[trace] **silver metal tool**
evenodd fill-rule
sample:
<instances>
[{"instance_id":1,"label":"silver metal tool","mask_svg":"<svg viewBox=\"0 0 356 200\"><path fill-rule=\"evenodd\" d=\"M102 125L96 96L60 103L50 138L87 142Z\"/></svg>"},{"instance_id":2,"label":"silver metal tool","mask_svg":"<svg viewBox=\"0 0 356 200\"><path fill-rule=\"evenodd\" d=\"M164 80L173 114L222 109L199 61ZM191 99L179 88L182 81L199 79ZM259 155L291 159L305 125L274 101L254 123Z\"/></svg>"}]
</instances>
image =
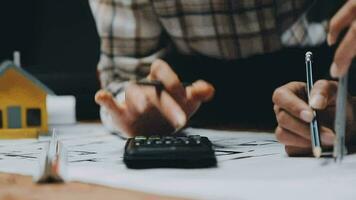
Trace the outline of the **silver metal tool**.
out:
<instances>
[{"instance_id":1,"label":"silver metal tool","mask_svg":"<svg viewBox=\"0 0 356 200\"><path fill-rule=\"evenodd\" d=\"M345 141L346 123L346 114L347 94L348 74L345 75L339 79L337 96L336 105L335 129L336 134L336 138L334 142L334 147L333 156L335 159L335 161L340 163L343 159L343 157L346 153Z\"/></svg>"},{"instance_id":2,"label":"silver metal tool","mask_svg":"<svg viewBox=\"0 0 356 200\"><path fill-rule=\"evenodd\" d=\"M53 129L52 137L50 141L49 140L49 145L47 151L44 151L43 155L40 158L38 175L37 173L34 177L34 181L38 183L65 182L66 168L66 158L65 153L58 140L55 129Z\"/></svg>"}]
</instances>

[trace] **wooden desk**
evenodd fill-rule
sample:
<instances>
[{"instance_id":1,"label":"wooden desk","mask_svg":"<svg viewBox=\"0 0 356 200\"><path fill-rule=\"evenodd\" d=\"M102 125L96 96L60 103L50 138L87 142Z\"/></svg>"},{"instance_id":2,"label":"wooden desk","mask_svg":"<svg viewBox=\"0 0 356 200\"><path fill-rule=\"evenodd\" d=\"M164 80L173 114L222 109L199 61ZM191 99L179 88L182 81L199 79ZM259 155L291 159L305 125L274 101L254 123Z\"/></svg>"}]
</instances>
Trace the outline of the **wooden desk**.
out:
<instances>
[{"instance_id":1,"label":"wooden desk","mask_svg":"<svg viewBox=\"0 0 356 200\"><path fill-rule=\"evenodd\" d=\"M9 174L0 173L0 199L5 200L49 200L53 199L76 200L91 200L91 199L95 200L100 199L104 200L119 199L128 199L132 200L145 199L153 199L158 200L163 199L174 200L179 198L168 197L166 196L161 196L140 192L122 189L116 189L95 185L85 184L73 182L64 184L55 184L37 185L32 182L32 177L23 176L19 175Z\"/></svg>"}]
</instances>

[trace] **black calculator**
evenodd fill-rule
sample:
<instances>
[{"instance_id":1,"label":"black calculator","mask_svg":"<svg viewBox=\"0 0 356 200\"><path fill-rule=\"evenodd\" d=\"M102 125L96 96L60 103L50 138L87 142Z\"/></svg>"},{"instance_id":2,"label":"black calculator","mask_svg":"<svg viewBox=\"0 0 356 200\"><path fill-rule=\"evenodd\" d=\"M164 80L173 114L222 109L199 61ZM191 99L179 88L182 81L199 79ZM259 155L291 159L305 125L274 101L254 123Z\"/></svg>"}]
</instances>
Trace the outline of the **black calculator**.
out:
<instances>
[{"instance_id":1,"label":"black calculator","mask_svg":"<svg viewBox=\"0 0 356 200\"><path fill-rule=\"evenodd\" d=\"M189 136L138 136L128 139L125 147L124 158L124 162L128 168L140 169L149 168L197 168L214 167L217 163L212 144L208 138L197 135L191 135Z\"/></svg>"}]
</instances>

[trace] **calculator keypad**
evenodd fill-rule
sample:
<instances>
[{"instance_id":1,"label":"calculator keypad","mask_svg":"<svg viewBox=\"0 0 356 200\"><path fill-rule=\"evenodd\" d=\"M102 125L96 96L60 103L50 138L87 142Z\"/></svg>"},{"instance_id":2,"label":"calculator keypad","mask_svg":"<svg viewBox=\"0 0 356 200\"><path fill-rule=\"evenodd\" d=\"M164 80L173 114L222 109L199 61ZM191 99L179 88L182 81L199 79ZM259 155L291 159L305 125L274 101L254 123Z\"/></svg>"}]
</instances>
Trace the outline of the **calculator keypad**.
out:
<instances>
[{"instance_id":1,"label":"calculator keypad","mask_svg":"<svg viewBox=\"0 0 356 200\"><path fill-rule=\"evenodd\" d=\"M170 136L148 136L150 137L142 136L137 136L134 138L134 142L135 146L143 146L150 145L148 146L161 145L197 145L201 144L201 137L196 135L192 135L190 136L180 136L176 137Z\"/></svg>"},{"instance_id":2,"label":"calculator keypad","mask_svg":"<svg viewBox=\"0 0 356 200\"><path fill-rule=\"evenodd\" d=\"M162 136L154 135L152 136L138 136L128 139L125 147L124 158L125 164L130 168L141 168L164 167L194 168L201 167L207 167L216 166L216 159L212 145L208 138L197 135L183 136Z\"/></svg>"}]
</instances>

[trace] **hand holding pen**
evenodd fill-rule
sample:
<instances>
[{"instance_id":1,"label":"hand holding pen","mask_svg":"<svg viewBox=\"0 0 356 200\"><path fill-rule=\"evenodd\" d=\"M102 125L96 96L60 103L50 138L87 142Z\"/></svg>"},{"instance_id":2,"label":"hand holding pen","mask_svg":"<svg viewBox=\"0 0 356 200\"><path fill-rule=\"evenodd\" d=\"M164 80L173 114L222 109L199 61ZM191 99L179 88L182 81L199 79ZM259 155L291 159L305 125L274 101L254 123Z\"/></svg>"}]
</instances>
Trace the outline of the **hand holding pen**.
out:
<instances>
[{"instance_id":1,"label":"hand holding pen","mask_svg":"<svg viewBox=\"0 0 356 200\"><path fill-rule=\"evenodd\" d=\"M302 82L291 82L282 86L275 91L273 96L274 108L276 115L278 125L275 131L277 140L285 145L287 154L291 156L301 156L310 155L312 152L312 144L311 139L310 124L314 118L313 109L317 110L318 116L319 129L321 144L323 148L330 148L334 145L335 137L334 126L336 101L338 82L325 80L320 80L315 82L311 92L309 104L307 100L306 83ZM347 98L347 122L351 122L355 120L354 112L352 112L353 108L351 101ZM353 124L347 124L347 129L353 129ZM349 138L348 135L345 139L347 144L349 139ZM349 131L348 133L356 132L354 131Z\"/></svg>"},{"instance_id":2,"label":"hand holding pen","mask_svg":"<svg viewBox=\"0 0 356 200\"><path fill-rule=\"evenodd\" d=\"M137 81L133 81L126 87L125 94L125 98L122 102L116 101L109 92L102 90L97 93L95 98L96 102L107 109L112 117L115 124L129 136L151 134L168 134L172 133L186 125L188 120L200 106L204 102L208 101L214 96L214 87L205 81L199 80L188 86L181 83L178 77L166 62L157 59L151 66L150 74L145 80Z\"/></svg>"},{"instance_id":3,"label":"hand holding pen","mask_svg":"<svg viewBox=\"0 0 356 200\"><path fill-rule=\"evenodd\" d=\"M336 99L336 95L338 88L338 83L334 81L320 80L313 84L312 65L312 56L311 52L307 52L305 58L307 79L306 83L300 82L291 82L277 89L276 90L273 95L274 109L278 123L278 127L276 129L276 136L278 140L286 146L286 152L290 155L304 155L312 152L315 157L320 157L322 152L322 147L331 147L335 140L335 134L333 130L334 126ZM349 112L346 117L350 122L354 117L353 112ZM348 110L352 110L352 104L347 101L345 109ZM316 111L318 111L318 115L317 117Z\"/></svg>"}]
</instances>

